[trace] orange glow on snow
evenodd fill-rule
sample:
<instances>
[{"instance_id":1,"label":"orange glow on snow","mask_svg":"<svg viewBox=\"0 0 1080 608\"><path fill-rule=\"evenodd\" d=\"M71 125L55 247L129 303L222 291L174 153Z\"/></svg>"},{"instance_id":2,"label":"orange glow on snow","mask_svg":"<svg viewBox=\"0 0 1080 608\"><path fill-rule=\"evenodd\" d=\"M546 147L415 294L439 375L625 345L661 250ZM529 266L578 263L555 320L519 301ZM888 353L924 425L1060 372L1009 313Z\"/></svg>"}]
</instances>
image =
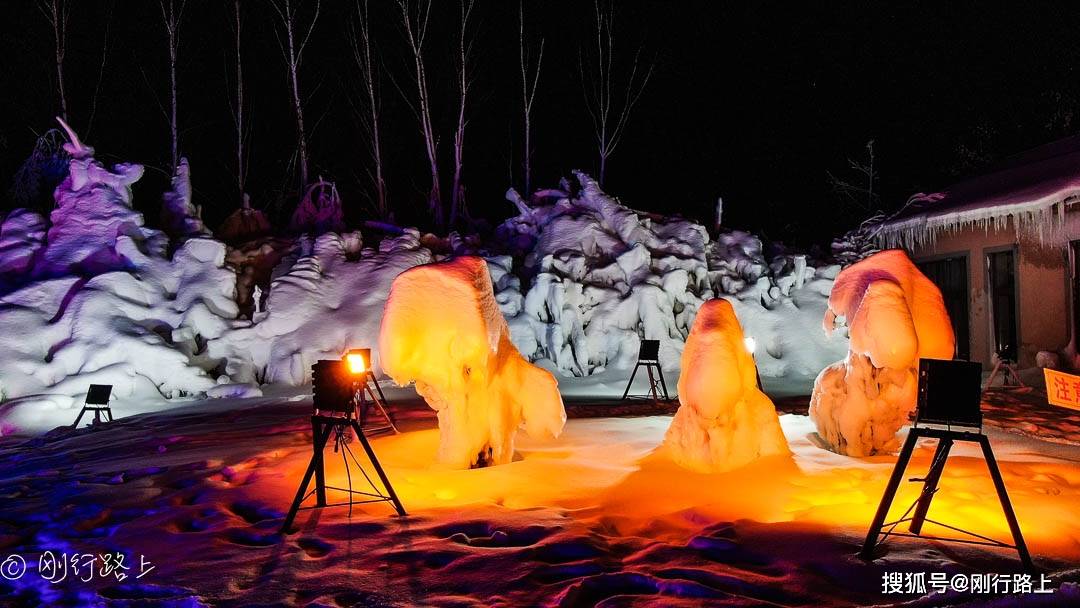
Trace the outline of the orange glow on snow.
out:
<instances>
[{"instance_id":1,"label":"orange glow on snow","mask_svg":"<svg viewBox=\"0 0 1080 608\"><path fill-rule=\"evenodd\" d=\"M803 416L784 415L780 420L793 454L767 457L727 473L699 473L679 467L659 445L671 418L571 419L559 440L520 437L514 461L502 466L463 470L433 463L440 439L435 428L371 438L372 445L410 515L438 517L443 510L490 509L493 522L513 516L507 510L528 512L550 510L587 525L669 541L680 541L717 522L753 521L818 531L850 543L853 555L862 542L897 458L891 454L858 459L829 452L814 445L813 423ZM1065 451L1059 456L1035 453L1025 439L1013 437L1006 443L1000 432L990 435L1008 491L1032 555L1080 561L1080 476L1080 469ZM956 444L948 461L928 518L1011 543L1011 537L992 482L976 445ZM922 486L905 480L925 474L935 449L933 441L917 447L887 521L894 521L917 498ZM262 485L267 501L289 502L311 452L298 450L275 468L274 490ZM905 550L947 547L931 540L889 539L889 545ZM327 458L327 484L341 486L347 482L339 459ZM371 517L389 518L391 511L382 504L355 507ZM927 522L924 535L949 537L957 534ZM1016 554L1005 549L976 548L1013 560ZM345 511L330 509L323 518L346 518ZM906 523L895 529L906 533Z\"/></svg>"}]
</instances>

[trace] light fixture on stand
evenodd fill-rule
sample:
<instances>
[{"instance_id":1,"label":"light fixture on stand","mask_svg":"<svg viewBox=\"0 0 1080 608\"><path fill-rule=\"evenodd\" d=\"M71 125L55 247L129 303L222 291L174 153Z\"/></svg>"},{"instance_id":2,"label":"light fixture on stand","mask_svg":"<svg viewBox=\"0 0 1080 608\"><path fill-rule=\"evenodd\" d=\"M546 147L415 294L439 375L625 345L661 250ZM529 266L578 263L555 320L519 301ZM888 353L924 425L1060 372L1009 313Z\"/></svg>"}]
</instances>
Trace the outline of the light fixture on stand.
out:
<instances>
[{"instance_id":1,"label":"light fixture on stand","mask_svg":"<svg viewBox=\"0 0 1080 608\"><path fill-rule=\"evenodd\" d=\"M352 505L376 502L390 502L401 517L406 513L367 439L358 418L363 404L358 401L357 393L370 392L366 379L370 371L370 350L362 368L368 370L359 381L353 369L354 362L358 363L359 352L351 361L348 353L343 360L325 360L317 362L312 368L313 413L311 417L313 454L281 529L282 534L288 532L299 510L348 505L351 513ZM332 434L334 438L334 453L341 453L349 488L344 488L326 485L323 453ZM373 481L350 448L347 433L348 428L352 428L381 484L382 488ZM351 468L354 464L370 487L370 491L353 490ZM347 493L348 502L327 503L327 489ZM303 503L314 494L316 499L315 505L304 507ZM308 487L314 477L315 487L309 492ZM354 500L354 496L362 496L361 500Z\"/></svg>"}]
</instances>

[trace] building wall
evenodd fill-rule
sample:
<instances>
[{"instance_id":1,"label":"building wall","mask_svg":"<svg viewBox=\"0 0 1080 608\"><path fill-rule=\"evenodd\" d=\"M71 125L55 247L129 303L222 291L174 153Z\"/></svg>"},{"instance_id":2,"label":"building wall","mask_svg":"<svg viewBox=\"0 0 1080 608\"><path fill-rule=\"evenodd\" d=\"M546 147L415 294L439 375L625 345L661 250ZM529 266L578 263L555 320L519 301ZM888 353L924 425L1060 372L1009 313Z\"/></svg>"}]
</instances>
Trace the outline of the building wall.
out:
<instances>
[{"instance_id":1,"label":"building wall","mask_svg":"<svg viewBox=\"0 0 1080 608\"><path fill-rule=\"evenodd\" d=\"M968 261L970 357L988 367L992 362L993 351L986 256L989 252L1010 248L1015 250L1019 356L1020 367L1034 367L1036 355L1040 350L1058 351L1064 349L1071 339L1071 279L1067 245L1043 246L1026 239L1019 241L1011 224L1003 229L968 228L955 232L941 232L932 246L923 246L909 252L916 262L949 256L966 255ZM1068 213L1066 230L1070 240L1080 239L1080 213Z\"/></svg>"}]
</instances>

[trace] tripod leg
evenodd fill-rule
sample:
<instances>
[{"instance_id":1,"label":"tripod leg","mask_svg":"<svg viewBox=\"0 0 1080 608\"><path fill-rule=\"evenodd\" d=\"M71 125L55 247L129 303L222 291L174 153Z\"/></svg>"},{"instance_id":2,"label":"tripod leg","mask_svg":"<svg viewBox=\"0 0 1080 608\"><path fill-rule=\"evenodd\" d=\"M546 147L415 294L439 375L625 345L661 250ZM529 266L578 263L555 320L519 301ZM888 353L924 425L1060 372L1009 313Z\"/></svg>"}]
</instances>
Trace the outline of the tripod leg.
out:
<instances>
[{"instance_id":1,"label":"tripod leg","mask_svg":"<svg viewBox=\"0 0 1080 608\"><path fill-rule=\"evenodd\" d=\"M951 439L940 439L931 462L931 466L924 481L924 486L908 530L913 534L919 535L927 513L937 489L949 453L953 443Z\"/></svg>"},{"instance_id":2,"label":"tripod leg","mask_svg":"<svg viewBox=\"0 0 1080 608\"><path fill-rule=\"evenodd\" d=\"M109 422L113 422L114 420L113 414L110 407L105 409L107 416Z\"/></svg>"},{"instance_id":3,"label":"tripod leg","mask_svg":"<svg viewBox=\"0 0 1080 608\"><path fill-rule=\"evenodd\" d=\"M621 400L625 400L630 390L637 371L641 364L636 364L634 368L623 395Z\"/></svg>"},{"instance_id":4,"label":"tripod leg","mask_svg":"<svg viewBox=\"0 0 1080 608\"><path fill-rule=\"evenodd\" d=\"M399 434L400 432L397 428L393 420L384 406L382 401L376 397L374 393L369 388L368 390L376 407L378 408L395 434Z\"/></svg>"},{"instance_id":5,"label":"tripod leg","mask_svg":"<svg viewBox=\"0 0 1080 608\"><path fill-rule=\"evenodd\" d=\"M313 446L313 456L312 465L314 469L316 488L316 501L317 506L322 507L327 504L325 487L324 452L326 443L333 429L333 424L325 424L325 433L323 433L323 424L313 416L312 420Z\"/></svg>"},{"instance_id":6,"label":"tripod leg","mask_svg":"<svg viewBox=\"0 0 1080 608\"><path fill-rule=\"evenodd\" d=\"M646 367L650 385L649 390L649 394L654 402L659 399L659 395L657 389L657 382L653 373L653 367L651 364L647 364Z\"/></svg>"},{"instance_id":7,"label":"tripod leg","mask_svg":"<svg viewBox=\"0 0 1080 608\"><path fill-rule=\"evenodd\" d=\"M900 453L894 470L886 488L859 555L863 559L869 561L873 559L873 553L884 522L913 451L919 435L919 429L912 427Z\"/></svg>"},{"instance_id":8,"label":"tripod leg","mask_svg":"<svg viewBox=\"0 0 1080 608\"><path fill-rule=\"evenodd\" d=\"M985 435L979 435L979 442L985 458L1013 538L1014 544L1025 569L1029 571L1035 570L1016 517L1006 490L1005 485L988 439Z\"/></svg>"},{"instance_id":9,"label":"tripod leg","mask_svg":"<svg viewBox=\"0 0 1080 608\"><path fill-rule=\"evenodd\" d=\"M77 429L80 422L82 418L86 411L86 407L84 406L81 410L72 426L72 429Z\"/></svg>"},{"instance_id":10,"label":"tripod leg","mask_svg":"<svg viewBox=\"0 0 1080 608\"><path fill-rule=\"evenodd\" d=\"M286 533L292 524L299 509L305 497L308 485L309 485L318 465L321 465L321 457L325 443L329 436L329 433L325 437L319 434L313 435L313 447L315 447L312 457L307 469L298 489L293 502L280 530L282 534ZM317 423L313 419L313 426Z\"/></svg>"},{"instance_id":11,"label":"tripod leg","mask_svg":"<svg viewBox=\"0 0 1080 608\"><path fill-rule=\"evenodd\" d=\"M388 403L388 402L383 393L379 384L375 378L373 372L368 371L368 375L372 385L374 385L379 397L379 400L383 403Z\"/></svg>"},{"instance_id":12,"label":"tripod leg","mask_svg":"<svg viewBox=\"0 0 1080 608\"><path fill-rule=\"evenodd\" d=\"M382 468L375 454L361 429L356 421L351 421L358 438L390 498L399 516L403 516L407 515L390 482Z\"/></svg>"},{"instance_id":13,"label":"tripod leg","mask_svg":"<svg viewBox=\"0 0 1080 608\"><path fill-rule=\"evenodd\" d=\"M670 397L667 390L665 381L661 366L658 363L657 367L657 371L660 383L663 393L665 401L670 401Z\"/></svg>"},{"instance_id":14,"label":"tripod leg","mask_svg":"<svg viewBox=\"0 0 1080 608\"><path fill-rule=\"evenodd\" d=\"M999 372L1002 364L1000 358L995 364L991 373L988 378L986 386L984 390L991 388L995 379Z\"/></svg>"}]
</instances>

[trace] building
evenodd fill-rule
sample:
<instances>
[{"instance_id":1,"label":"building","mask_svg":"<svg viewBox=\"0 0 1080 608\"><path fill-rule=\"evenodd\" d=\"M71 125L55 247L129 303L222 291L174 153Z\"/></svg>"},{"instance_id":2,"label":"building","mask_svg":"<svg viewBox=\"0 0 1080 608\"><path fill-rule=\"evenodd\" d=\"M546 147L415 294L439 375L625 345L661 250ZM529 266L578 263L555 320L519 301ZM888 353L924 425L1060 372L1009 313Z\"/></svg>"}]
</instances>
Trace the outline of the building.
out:
<instances>
[{"instance_id":1,"label":"building","mask_svg":"<svg viewBox=\"0 0 1080 608\"><path fill-rule=\"evenodd\" d=\"M1080 135L1037 148L1004 161L984 174L955 184L938 193L914 195L900 212L880 225L876 237L881 247L898 247L906 249L922 270L941 288L956 332L958 356L991 365L995 352L1017 361L1021 367L1034 367L1039 351L1065 353L1067 364L1075 359L1077 326L1080 321L1080 295L1076 260L1080 247Z\"/></svg>"}]
</instances>

